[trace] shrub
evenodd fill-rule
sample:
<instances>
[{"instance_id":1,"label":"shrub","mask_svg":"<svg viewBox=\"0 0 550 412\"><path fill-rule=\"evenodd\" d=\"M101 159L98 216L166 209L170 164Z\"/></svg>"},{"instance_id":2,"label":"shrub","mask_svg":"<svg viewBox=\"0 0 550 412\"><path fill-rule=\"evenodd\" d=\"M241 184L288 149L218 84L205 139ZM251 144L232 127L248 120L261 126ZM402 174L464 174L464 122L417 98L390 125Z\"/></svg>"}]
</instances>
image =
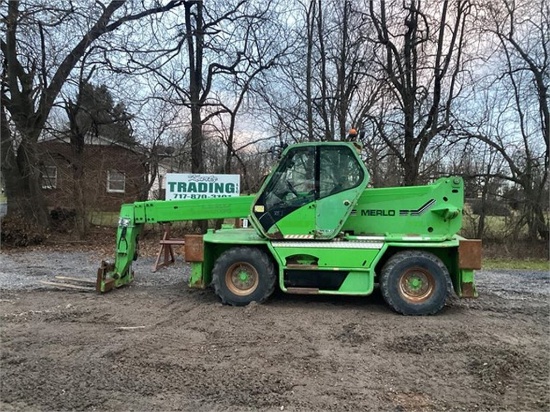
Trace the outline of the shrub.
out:
<instances>
[{"instance_id":1,"label":"shrub","mask_svg":"<svg viewBox=\"0 0 550 412\"><path fill-rule=\"evenodd\" d=\"M76 218L76 209L67 209L58 207L50 211L50 213L52 224L52 229L62 233L71 231L75 228Z\"/></svg>"},{"instance_id":2,"label":"shrub","mask_svg":"<svg viewBox=\"0 0 550 412\"><path fill-rule=\"evenodd\" d=\"M28 246L40 244L44 242L47 238L47 232L44 228L39 228L27 219L20 215L16 214L11 214L3 217L1 224L1 241L3 245L15 247Z\"/></svg>"},{"instance_id":3,"label":"shrub","mask_svg":"<svg viewBox=\"0 0 550 412\"><path fill-rule=\"evenodd\" d=\"M510 210L508 206L505 202L494 200L487 200L483 203L482 199L474 199L470 201L470 205L473 213L477 215L482 214L482 208L484 208L485 214L487 216L510 216Z\"/></svg>"}]
</instances>

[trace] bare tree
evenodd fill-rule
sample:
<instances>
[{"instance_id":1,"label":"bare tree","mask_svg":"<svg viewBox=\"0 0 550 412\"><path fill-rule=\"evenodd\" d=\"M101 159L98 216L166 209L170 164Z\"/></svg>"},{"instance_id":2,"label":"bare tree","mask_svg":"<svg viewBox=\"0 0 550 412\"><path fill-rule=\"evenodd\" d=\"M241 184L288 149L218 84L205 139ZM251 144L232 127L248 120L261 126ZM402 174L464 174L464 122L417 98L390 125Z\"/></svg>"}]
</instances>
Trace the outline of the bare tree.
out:
<instances>
[{"instance_id":1,"label":"bare tree","mask_svg":"<svg viewBox=\"0 0 550 412\"><path fill-rule=\"evenodd\" d=\"M220 101L220 106L223 110L218 113L220 119L219 126L216 126L220 133L220 139L224 144L226 148L225 153L225 160L219 172L228 173L232 173L232 159L237 156L238 148L235 142L236 138L237 116L242 109L246 102L247 97L249 97L251 85L254 81L256 77L260 75L263 71L267 70L274 64L274 59L264 65L260 65L243 79L236 78L235 83L236 89L234 95L234 103L230 108L229 104L225 104ZM247 137L255 141L262 140L263 136ZM228 125L224 125L224 118L228 117Z\"/></svg>"},{"instance_id":2,"label":"bare tree","mask_svg":"<svg viewBox=\"0 0 550 412\"><path fill-rule=\"evenodd\" d=\"M312 0L305 9L306 27L307 31L306 44L306 63L305 94L305 102L307 109L307 116L306 120L307 124L307 137L309 141L314 141L314 129L313 106L313 75L314 57L313 53L315 42L315 20L318 13L321 14L317 10L317 1ZM324 70L323 66L320 70ZM320 47L323 47L322 42Z\"/></svg>"},{"instance_id":3,"label":"bare tree","mask_svg":"<svg viewBox=\"0 0 550 412\"><path fill-rule=\"evenodd\" d=\"M377 51L376 63L380 66L379 75L384 87L379 91L385 96L377 112L373 112L366 118L375 125L377 132L400 162L403 172L403 184L410 185L417 183L422 160L432 141L451 127L453 102L460 90L457 84L463 73L463 49L466 39L467 26L472 7L469 0L455 0L424 4L418 0L403 0L401 9L394 1L388 4L383 0L376 2L369 0L369 14L377 33L373 45Z\"/></svg>"},{"instance_id":4,"label":"bare tree","mask_svg":"<svg viewBox=\"0 0 550 412\"><path fill-rule=\"evenodd\" d=\"M209 9L204 6L202 1L185 1L185 14L184 37L187 48L188 70L188 89L173 84L182 98L181 102L190 109L191 123L192 173L205 172L202 152L203 126L221 113L230 113L234 124L236 114L250 88L250 81L260 73L273 65L276 57L266 57L268 51L262 43L264 39L259 39L257 35L263 26L271 27L275 23L269 20L270 6L244 0L227 3L225 8ZM233 110L212 92L216 85L221 86L220 82L227 78L242 79L239 86L241 90L236 98L235 109ZM225 48L220 42L220 38L224 39ZM228 154L232 151L231 145L228 145Z\"/></svg>"},{"instance_id":5,"label":"bare tree","mask_svg":"<svg viewBox=\"0 0 550 412\"><path fill-rule=\"evenodd\" d=\"M159 189L158 196L163 184L164 170L161 171L161 164L168 165L175 167L173 159L176 152L176 145L180 145L179 150L184 150L188 144L188 140L185 136L181 137L177 135L178 131L184 127L178 119L179 113L176 107L161 99L152 99L148 98L144 103L137 123L141 125L141 129L137 131L142 138L138 145L138 147L143 156L144 169L147 171L141 191L140 196L140 200L147 200L153 185L157 184ZM170 168L167 172L175 172Z\"/></svg>"},{"instance_id":6,"label":"bare tree","mask_svg":"<svg viewBox=\"0 0 550 412\"><path fill-rule=\"evenodd\" d=\"M485 80L488 84L485 92L488 100L487 105L481 109L481 116L465 118L462 122L465 137L476 137L501 155L509 167L509 174L502 176L522 188L525 200L523 206L522 215L528 227L529 238L549 240L548 220L544 210L544 198L548 196L549 122L548 92L550 76L549 68L548 37L550 30L550 6L543 0L535 2L521 1L514 2L502 1L488 3L485 9L487 18L481 21L483 32L492 38L496 38L500 47L490 56L488 63L493 71L489 77ZM495 113L488 122L486 112Z\"/></svg>"},{"instance_id":7,"label":"bare tree","mask_svg":"<svg viewBox=\"0 0 550 412\"><path fill-rule=\"evenodd\" d=\"M192 173L204 173L204 163L202 159L203 131L202 132L203 123L201 110L208 93L204 93L203 65L204 47L205 23L203 17L203 4L202 0L196 1L187 1L184 3L185 9L185 29L184 36L186 40L188 51L189 75L189 91L188 96L189 106L191 113L191 147ZM211 76L206 87L209 91L211 84ZM191 12L194 6L195 12Z\"/></svg>"},{"instance_id":8,"label":"bare tree","mask_svg":"<svg viewBox=\"0 0 550 412\"><path fill-rule=\"evenodd\" d=\"M5 179L9 213L19 212L40 225L47 226L49 222L45 199L41 190L37 142L54 104L71 73L88 48L103 35L114 31L125 25L149 15L162 13L181 5L183 1L173 0L160 7L154 3L149 7L122 0L114 0L106 5L98 1L92 5L84 3L77 7L74 3L58 3L33 5L14 0L2 3L2 36L0 42L3 58L1 97L3 121L13 126L12 130L6 125L6 133L2 133L2 172ZM64 44L58 43L65 33ZM65 50L61 55L59 50Z\"/></svg>"},{"instance_id":9,"label":"bare tree","mask_svg":"<svg viewBox=\"0 0 550 412\"><path fill-rule=\"evenodd\" d=\"M76 214L75 218L76 230L79 237L82 239L88 230L88 220L86 214L88 209L87 204L86 190L84 168L84 153L85 139L90 130L91 122L79 122L80 113L85 110L82 103L84 86L92 75L93 69L85 77L84 64L85 58L83 58L83 63L80 67L78 81L78 93L74 100L69 98L65 100L65 108L69 121L69 128L68 132L70 141L72 159L69 159L73 173L73 197Z\"/></svg>"},{"instance_id":10,"label":"bare tree","mask_svg":"<svg viewBox=\"0 0 550 412\"><path fill-rule=\"evenodd\" d=\"M359 1L352 0L340 1L311 1L296 1L297 13L293 14L292 25L288 28L289 37L293 39L294 47L288 58L277 67L270 85L263 91L263 95L273 115L272 125L290 141L346 139L350 127L363 127L363 118L379 95L373 92L377 87L370 72L373 61L373 52L369 42L372 30Z\"/></svg>"}]
</instances>

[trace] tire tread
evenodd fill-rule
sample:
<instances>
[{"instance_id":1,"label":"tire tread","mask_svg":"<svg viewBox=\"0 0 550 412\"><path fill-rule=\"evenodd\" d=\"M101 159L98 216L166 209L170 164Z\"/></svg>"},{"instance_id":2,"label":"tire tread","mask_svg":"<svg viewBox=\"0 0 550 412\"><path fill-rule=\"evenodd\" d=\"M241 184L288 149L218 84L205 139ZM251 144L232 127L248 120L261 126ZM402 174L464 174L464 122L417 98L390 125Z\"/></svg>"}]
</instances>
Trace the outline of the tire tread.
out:
<instances>
[{"instance_id":1,"label":"tire tread","mask_svg":"<svg viewBox=\"0 0 550 412\"><path fill-rule=\"evenodd\" d=\"M395 311L401 314L409 316L414 315L433 315L439 312L444 306L449 295L452 291L452 285L447 268L439 258L433 254L429 252L418 250L407 250L396 253L387 261L382 270L380 278L380 288L384 299L389 306ZM445 297L436 301L423 312L417 312L418 308L410 307L411 304L394 295L391 291L391 285L393 273L397 265L407 260L415 260L420 258L426 259L437 267L440 272L439 276L443 276L445 283ZM438 274L432 274L435 279L437 288Z\"/></svg>"},{"instance_id":2,"label":"tire tread","mask_svg":"<svg viewBox=\"0 0 550 412\"><path fill-rule=\"evenodd\" d=\"M212 272L212 283L216 294L224 304L234 306L243 306L253 301L260 303L265 302L273 293L275 289L275 271L273 262L266 253L259 249L253 247L243 246L241 247L235 247L228 250L221 254L215 263ZM261 295L248 302L242 303L231 299L230 292L226 292L224 285L225 283L225 271L223 271L223 267L236 261L243 260L243 257L247 257L246 261L251 258L258 261L256 264L260 266L257 270L260 277L260 283L257 290L260 289ZM265 283L265 279L261 279L261 268L264 268L266 275L269 279Z\"/></svg>"}]
</instances>

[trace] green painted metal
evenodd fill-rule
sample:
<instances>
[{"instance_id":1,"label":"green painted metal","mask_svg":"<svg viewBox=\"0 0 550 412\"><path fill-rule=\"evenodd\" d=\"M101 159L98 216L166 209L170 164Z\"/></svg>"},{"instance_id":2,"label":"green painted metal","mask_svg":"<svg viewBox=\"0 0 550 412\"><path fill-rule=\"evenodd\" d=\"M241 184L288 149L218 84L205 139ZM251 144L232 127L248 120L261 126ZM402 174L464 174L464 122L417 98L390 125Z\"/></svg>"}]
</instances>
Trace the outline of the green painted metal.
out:
<instances>
[{"instance_id":1,"label":"green painted metal","mask_svg":"<svg viewBox=\"0 0 550 412\"><path fill-rule=\"evenodd\" d=\"M463 197L463 180L459 177L440 178L431 185L405 187L366 189L357 202L352 213L343 226L342 230L357 235L383 235L396 239L400 237L405 240L415 236L423 236L426 240L437 241L444 239L451 239L460 230L462 223Z\"/></svg>"},{"instance_id":2,"label":"green painted metal","mask_svg":"<svg viewBox=\"0 0 550 412\"><path fill-rule=\"evenodd\" d=\"M378 254L383 245L381 243L377 243L370 245L365 242L344 242L340 241L336 242L306 241L279 241L271 243L270 247L282 267L287 267L288 265L299 266L301 265L292 263L296 260L294 257L299 256L305 253L311 258L317 259L314 266L320 269L332 269L337 268L349 270L352 269L368 269ZM306 267L313 266L305 264Z\"/></svg>"},{"instance_id":3,"label":"green painted metal","mask_svg":"<svg viewBox=\"0 0 550 412\"><path fill-rule=\"evenodd\" d=\"M205 282L205 279L203 275L203 262L190 262L191 269L189 281L189 286L193 288L199 288L203 289L208 286Z\"/></svg>"},{"instance_id":4,"label":"green painted metal","mask_svg":"<svg viewBox=\"0 0 550 412\"><path fill-rule=\"evenodd\" d=\"M116 286L124 285L133 279L132 265L140 232L145 223L161 223L190 220L249 217L253 227L247 229L223 228L219 230L210 230L203 236L204 256L203 262L191 262L190 287L204 288L211 283L214 263L225 250L242 245L256 246L270 253L278 269L280 290L291 293L304 293L366 295L372 293L377 275L390 255L404 249L429 251L439 257L448 269L457 296L475 296L474 270L458 268L459 231L462 223L463 197L463 183L460 177L441 178L431 185L375 189L367 187L369 175L358 154L356 144L343 142L295 144L285 151L279 164L268 177L257 195L232 198L139 202L122 206L117 234L116 260L113 268L108 271L104 285L113 278ZM302 275L313 283L320 279L328 285L320 287L296 286L294 281ZM411 278L409 288L422 288L421 279ZM280 200L274 201L270 194L277 194Z\"/></svg>"},{"instance_id":5,"label":"green painted metal","mask_svg":"<svg viewBox=\"0 0 550 412\"><path fill-rule=\"evenodd\" d=\"M337 295L346 295L363 296L370 295L374 289L374 275L372 271L359 271L350 271L346 277L344 282L337 291L324 290L320 290L318 294Z\"/></svg>"},{"instance_id":6,"label":"green painted metal","mask_svg":"<svg viewBox=\"0 0 550 412\"><path fill-rule=\"evenodd\" d=\"M474 279L474 270L470 269L460 269L453 283L454 289L458 297L477 297L478 293L475 286Z\"/></svg>"},{"instance_id":7,"label":"green painted metal","mask_svg":"<svg viewBox=\"0 0 550 412\"><path fill-rule=\"evenodd\" d=\"M129 283L133 280L132 262L137 258L136 253L139 235L145 223L161 223L191 220L199 220L229 218L243 218L248 216L254 196L238 196L240 197L171 201L148 201L122 205L120 214L116 240L116 250L114 267L108 271L100 282L100 291L105 291L107 283L114 279L116 287ZM194 281L199 281L195 273Z\"/></svg>"},{"instance_id":8,"label":"green painted metal","mask_svg":"<svg viewBox=\"0 0 550 412\"><path fill-rule=\"evenodd\" d=\"M235 245L254 245L267 244L268 240L260 236L256 230L252 228L242 228L238 229L233 228L229 229L221 229L217 230L209 229L203 238L204 243L224 244Z\"/></svg>"},{"instance_id":9,"label":"green painted metal","mask_svg":"<svg viewBox=\"0 0 550 412\"><path fill-rule=\"evenodd\" d=\"M100 292L104 292L109 290L108 284L114 280L114 287L119 287L129 283L133 280L134 274L131 269L131 265L136 256L137 239L142 229L142 224L135 224L135 212L136 208L131 204L126 204L121 207L119 223L117 230L117 239L115 255L115 263L114 270L107 273L100 279L98 279L98 287Z\"/></svg>"},{"instance_id":10,"label":"green painted metal","mask_svg":"<svg viewBox=\"0 0 550 412\"><path fill-rule=\"evenodd\" d=\"M384 246L382 242L347 241L343 240L325 241L313 241L309 240L295 241L288 241L274 241L269 244L270 249L278 264L279 270L279 288L285 292L289 291L285 281L285 271L289 270L306 272L311 271L336 275L347 273L343 282L337 290L327 290L319 289L316 293L321 294L366 295L372 293L374 282L373 263L379 255Z\"/></svg>"},{"instance_id":11,"label":"green painted metal","mask_svg":"<svg viewBox=\"0 0 550 412\"><path fill-rule=\"evenodd\" d=\"M290 237L291 236L309 236L313 238L315 217L316 215L315 203L310 203L297 209L289 214L277 224L272 225L265 233L266 236L270 238L278 238L284 236Z\"/></svg>"},{"instance_id":12,"label":"green painted metal","mask_svg":"<svg viewBox=\"0 0 550 412\"><path fill-rule=\"evenodd\" d=\"M254 196L237 196L239 197L184 200L156 201L138 202L134 204L135 208L143 210L141 223L159 223L192 220L221 219L226 218L242 218L248 216Z\"/></svg>"}]
</instances>

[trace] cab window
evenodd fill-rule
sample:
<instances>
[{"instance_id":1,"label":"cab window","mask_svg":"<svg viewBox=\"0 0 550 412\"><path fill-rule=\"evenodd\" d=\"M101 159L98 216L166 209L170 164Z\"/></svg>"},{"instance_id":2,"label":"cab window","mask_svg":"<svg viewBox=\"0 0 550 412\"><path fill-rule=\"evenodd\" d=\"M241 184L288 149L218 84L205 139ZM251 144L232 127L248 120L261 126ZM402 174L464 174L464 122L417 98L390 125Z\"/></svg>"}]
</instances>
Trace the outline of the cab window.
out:
<instances>
[{"instance_id":1,"label":"cab window","mask_svg":"<svg viewBox=\"0 0 550 412\"><path fill-rule=\"evenodd\" d=\"M277 205L291 202L297 198L310 198L309 201L314 200L315 186L315 147L305 147L290 152L283 162L278 168L265 191L266 196L265 201L265 206L269 209Z\"/></svg>"},{"instance_id":2,"label":"cab window","mask_svg":"<svg viewBox=\"0 0 550 412\"><path fill-rule=\"evenodd\" d=\"M321 147L320 158L320 184L319 182L320 193L319 198L323 198L358 186L362 181L364 177L364 172L358 163L356 158L349 148L345 147Z\"/></svg>"}]
</instances>

